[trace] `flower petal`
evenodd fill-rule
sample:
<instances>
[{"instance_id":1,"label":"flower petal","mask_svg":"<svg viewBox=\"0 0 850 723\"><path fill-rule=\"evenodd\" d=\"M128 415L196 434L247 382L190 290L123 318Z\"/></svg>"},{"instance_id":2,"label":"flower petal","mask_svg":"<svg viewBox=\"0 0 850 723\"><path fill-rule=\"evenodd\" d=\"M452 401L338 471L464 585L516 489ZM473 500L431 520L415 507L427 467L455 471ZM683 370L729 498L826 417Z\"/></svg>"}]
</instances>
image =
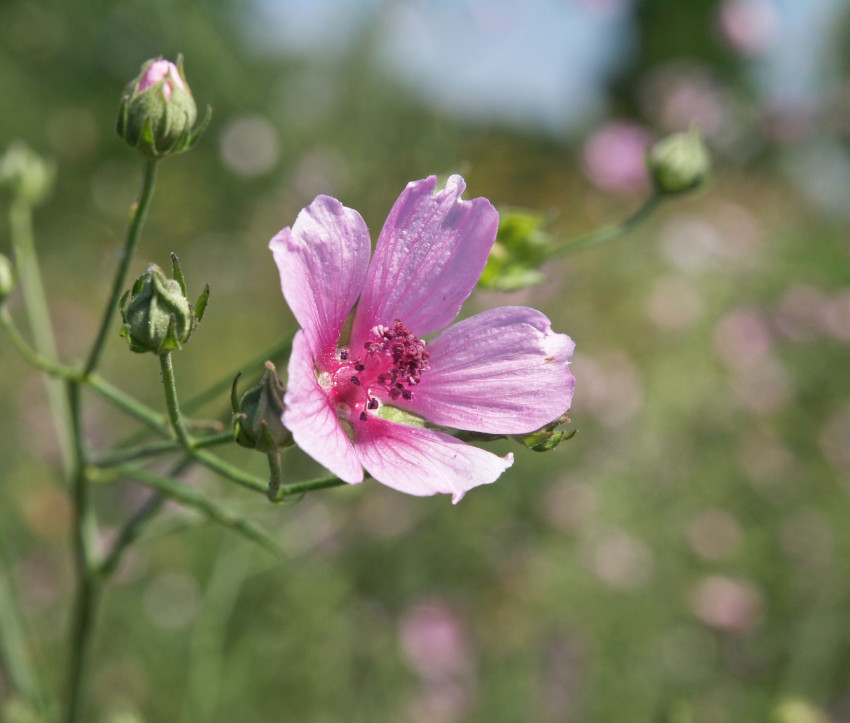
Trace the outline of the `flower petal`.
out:
<instances>
[{"instance_id":1,"label":"flower petal","mask_svg":"<svg viewBox=\"0 0 850 723\"><path fill-rule=\"evenodd\" d=\"M436 176L409 183L394 205L379 236L358 308L352 335L353 345L366 339L370 329L379 324L390 326L398 317L419 337L440 330L454 319L482 273L495 238L498 224L498 213L486 199L459 200L466 184L459 175L450 176L444 189L433 195L436 184Z\"/></svg>"},{"instance_id":2,"label":"flower petal","mask_svg":"<svg viewBox=\"0 0 850 723\"><path fill-rule=\"evenodd\" d=\"M322 366L322 361L335 353L340 333L361 289L368 265L371 248L368 230L361 216L355 211L344 206L337 200L328 196L320 196L300 212L291 230L286 227L271 240L270 247L279 270L283 295L306 335L317 362Z\"/></svg>"},{"instance_id":3,"label":"flower petal","mask_svg":"<svg viewBox=\"0 0 850 723\"><path fill-rule=\"evenodd\" d=\"M500 434L514 434L534 431L566 412L572 401L574 378L568 367L575 345L567 335L554 333L548 318L536 310L525 307L501 307L478 314L454 325L428 344L431 368L425 372L410 401L398 400L397 404L424 417L433 423L466 430Z\"/></svg>"},{"instance_id":4,"label":"flower petal","mask_svg":"<svg viewBox=\"0 0 850 723\"><path fill-rule=\"evenodd\" d=\"M470 488L494 482L513 462L513 454L508 454L503 458L465 443L444 433L429 429L398 424L372 416L367 422L357 423L355 431L355 450L364 467L380 483L411 495L427 496L439 493L451 493L453 503L457 503Z\"/></svg>"},{"instance_id":5,"label":"flower petal","mask_svg":"<svg viewBox=\"0 0 850 723\"><path fill-rule=\"evenodd\" d=\"M324 391L317 380L308 340L303 330L295 334L288 369L287 390L284 399L285 408L282 418L283 423L292 433L297 446L345 482L356 483L363 481L363 472L351 442L345 433Z\"/></svg>"}]
</instances>

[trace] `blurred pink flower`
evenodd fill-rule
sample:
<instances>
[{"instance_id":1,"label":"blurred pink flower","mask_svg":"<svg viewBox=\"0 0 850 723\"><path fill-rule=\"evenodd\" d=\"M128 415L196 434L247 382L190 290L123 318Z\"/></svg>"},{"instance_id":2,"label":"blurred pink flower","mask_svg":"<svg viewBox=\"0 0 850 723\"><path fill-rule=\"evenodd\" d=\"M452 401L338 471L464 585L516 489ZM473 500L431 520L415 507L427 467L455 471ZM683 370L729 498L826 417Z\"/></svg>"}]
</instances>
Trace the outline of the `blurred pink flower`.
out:
<instances>
[{"instance_id":1,"label":"blurred pink flower","mask_svg":"<svg viewBox=\"0 0 850 723\"><path fill-rule=\"evenodd\" d=\"M460 176L450 177L445 188L434 195L436 176L410 183L395 204L379 236L372 260L369 233L361 216L332 197L319 196L299 214L292 228L285 228L269 243L280 273L283 294L301 327L293 342L283 420L300 448L349 484L363 481L363 466L380 483L415 496L450 492L457 503L470 488L493 482L514 462L511 454L501 458L427 426L425 420L435 425L494 434L516 434L534 431L568 410L575 381L568 368L574 346L569 336L553 333L549 319L527 307L498 307L462 321L427 342L422 339L453 321L483 270L496 234L499 216L487 199L460 200L465 184ZM345 324L356 305L350 328Z\"/></svg>"},{"instance_id":2,"label":"blurred pink flower","mask_svg":"<svg viewBox=\"0 0 850 723\"><path fill-rule=\"evenodd\" d=\"M762 606L762 598L754 586L746 580L737 580L719 575L712 575L703 579L693 592L691 603L694 614L703 622L713 628L732 633L744 633L754 628L761 618Z\"/></svg>"},{"instance_id":3,"label":"blurred pink flower","mask_svg":"<svg viewBox=\"0 0 850 723\"><path fill-rule=\"evenodd\" d=\"M435 600L420 603L406 612L400 624L400 646L405 657L412 668L423 678L430 681L440 681L467 674L471 669L471 658L467 639L457 615L444 603Z\"/></svg>"},{"instance_id":4,"label":"blurred pink flower","mask_svg":"<svg viewBox=\"0 0 850 723\"><path fill-rule=\"evenodd\" d=\"M752 55L764 50L776 36L778 19L775 7L769 0L726 0L720 5L718 21L721 33L730 46L743 54Z\"/></svg>"},{"instance_id":5,"label":"blurred pink flower","mask_svg":"<svg viewBox=\"0 0 850 723\"><path fill-rule=\"evenodd\" d=\"M163 85L163 94L166 100L170 99L175 84L181 90L186 92L186 88L180 75L177 66L173 63L164 59L160 59L152 63L147 69L137 87L136 94L141 93L165 79L167 80Z\"/></svg>"},{"instance_id":6,"label":"blurred pink flower","mask_svg":"<svg viewBox=\"0 0 850 723\"><path fill-rule=\"evenodd\" d=\"M648 131L639 125L623 122L612 122L604 125L590 136L584 144L583 155L585 173L594 185L603 190L615 193L630 194L640 191L648 187L649 178L645 163L646 152L652 141L652 137Z\"/></svg>"}]
</instances>

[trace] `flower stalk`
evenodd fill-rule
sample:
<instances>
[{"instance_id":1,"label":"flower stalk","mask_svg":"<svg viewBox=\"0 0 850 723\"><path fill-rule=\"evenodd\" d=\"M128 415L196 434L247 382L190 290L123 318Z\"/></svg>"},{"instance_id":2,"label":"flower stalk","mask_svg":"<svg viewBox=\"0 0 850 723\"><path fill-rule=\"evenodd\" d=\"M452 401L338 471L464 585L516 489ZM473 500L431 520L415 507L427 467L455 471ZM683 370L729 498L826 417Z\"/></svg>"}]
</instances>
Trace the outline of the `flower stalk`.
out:
<instances>
[{"instance_id":1,"label":"flower stalk","mask_svg":"<svg viewBox=\"0 0 850 723\"><path fill-rule=\"evenodd\" d=\"M124 291L129 271L154 192L158 161L149 158L145 163L143 179L139 199L132 209L124 246L121 253L110 296L105 309L98 333L84 368L84 376L88 376L96 369L120 299Z\"/></svg>"},{"instance_id":2,"label":"flower stalk","mask_svg":"<svg viewBox=\"0 0 850 723\"><path fill-rule=\"evenodd\" d=\"M658 207L663 199L662 195L655 193L648 197L636 211L620 223L605 227L567 242L554 248L549 255L549 259L564 257L617 239L629 233L651 216Z\"/></svg>"}]
</instances>

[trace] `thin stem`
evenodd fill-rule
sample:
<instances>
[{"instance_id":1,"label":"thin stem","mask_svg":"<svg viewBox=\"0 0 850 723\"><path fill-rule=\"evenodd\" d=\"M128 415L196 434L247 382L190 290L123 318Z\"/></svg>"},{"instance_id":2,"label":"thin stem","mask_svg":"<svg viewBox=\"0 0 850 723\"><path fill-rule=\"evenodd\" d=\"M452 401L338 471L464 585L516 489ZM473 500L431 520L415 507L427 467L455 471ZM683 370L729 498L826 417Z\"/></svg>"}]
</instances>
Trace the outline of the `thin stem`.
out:
<instances>
[{"instance_id":1,"label":"thin stem","mask_svg":"<svg viewBox=\"0 0 850 723\"><path fill-rule=\"evenodd\" d=\"M324 477L282 485L280 494L277 500L283 500L286 496L313 491L347 485L347 483L335 476Z\"/></svg>"},{"instance_id":2,"label":"thin stem","mask_svg":"<svg viewBox=\"0 0 850 723\"><path fill-rule=\"evenodd\" d=\"M267 497L273 502L278 500L278 499L283 482L280 452L276 451L267 455L270 475L268 484Z\"/></svg>"},{"instance_id":3,"label":"thin stem","mask_svg":"<svg viewBox=\"0 0 850 723\"><path fill-rule=\"evenodd\" d=\"M133 208L118 266L109 300L106 306L99 331L84 368L83 377L90 375L96 368L103 350L105 341L121 296L125 289L129 270L154 191L157 167L157 160L147 160L145 167L141 191L138 201Z\"/></svg>"},{"instance_id":4,"label":"thin stem","mask_svg":"<svg viewBox=\"0 0 850 723\"><path fill-rule=\"evenodd\" d=\"M32 207L25 200L18 198L11 204L9 215L11 230L11 239L16 255L16 263L21 282L27 316L38 354L50 363L56 362L58 355L47 302L36 253L32 222ZM65 476L70 477L72 469L70 418L71 414L62 381L45 378L44 383L57 436Z\"/></svg>"},{"instance_id":5,"label":"thin stem","mask_svg":"<svg viewBox=\"0 0 850 723\"><path fill-rule=\"evenodd\" d=\"M32 366L48 374L58 377L67 379L76 378L77 374L74 370L51 360L32 349L18 329L8 309L4 305L0 310L0 323L8 335L12 344L21 356Z\"/></svg>"},{"instance_id":6,"label":"thin stem","mask_svg":"<svg viewBox=\"0 0 850 723\"><path fill-rule=\"evenodd\" d=\"M171 440L164 440L129 448L120 448L112 450L103 454L96 459L91 461L92 466L101 468L114 466L137 459L176 452L184 450L183 446ZM233 442L233 431L228 431L222 433L194 439L193 449L198 449Z\"/></svg>"},{"instance_id":7,"label":"thin stem","mask_svg":"<svg viewBox=\"0 0 850 723\"><path fill-rule=\"evenodd\" d=\"M72 620L71 654L69 668L68 701L64 719L66 723L74 723L79 720L86 669L88 648L90 644L100 587L94 557L96 526L93 507L91 506L89 481L86 472L86 457L83 440L80 401L80 383L75 381L67 381L73 433L74 472L72 486L75 516L73 547L77 587Z\"/></svg>"},{"instance_id":8,"label":"thin stem","mask_svg":"<svg viewBox=\"0 0 850 723\"><path fill-rule=\"evenodd\" d=\"M115 405L162 436L171 437L167 418L146 405L130 396L94 373L85 379L85 383Z\"/></svg>"},{"instance_id":9,"label":"thin stem","mask_svg":"<svg viewBox=\"0 0 850 723\"><path fill-rule=\"evenodd\" d=\"M550 253L549 258L556 258L565 256L611 241L628 233L650 216L659 205L663 197L653 194L630 216L620 223L584 235L557 247Z\"/></svg>"},{"instance_id":10,"label":"thin stem","mask_svg":"<svg viewBox=\"0 0 850 723\"><path fill-rule=\"evenodd\" d=\"M220 523L259 544L277 555L281 555L281 548L275 540L262 530L221 505L213 501L200 492L171 478L155 474L145 469L126 464L119 469L126 476L156 489L164 496L196 509L214 521Z\"/></svg>"},{"instance_id":11,"label":"thin stem","mask_svg":"<svg viewBox=\"0 0 850 723\"><path fill-rule=\"evenodd\" d=\"M117 568L125 552L144 532L147 526L162 509L167 498L161 492L157 492L136 512L124 527L101 564L100 571L103 580L108 580ZM176 477L192 464L191 458L187 456L175 464L169 473L169 477Z\"/></svg>"},{"instance_id":12,"label":"thin stem","mask_svg":"<svg viewBox=\"0 0 850 723\"><path fill-rule=\"evenodd\" d=\"M172 360L170 350L159 355L163 383L169 419L172 429L183 447L189 450L194 447L194 443L187 429L180 411Z\"/></svg>"},{"instance_id":13,"label":"thin stem","mask_svg":"<svg viewBox=\"0 0 850 723\"><path fill-rule=\"evenodd\" d=\"M0 577L0 657L8 674L9 680L15 690L38 710L43 712L44 700L38 676L31 658L31 653L35 646L30 643L30 633L15 581L13 568L5 544L5 538L0 534L0 562L5 573L5 581Z\"/></svg>"}]
</instances>

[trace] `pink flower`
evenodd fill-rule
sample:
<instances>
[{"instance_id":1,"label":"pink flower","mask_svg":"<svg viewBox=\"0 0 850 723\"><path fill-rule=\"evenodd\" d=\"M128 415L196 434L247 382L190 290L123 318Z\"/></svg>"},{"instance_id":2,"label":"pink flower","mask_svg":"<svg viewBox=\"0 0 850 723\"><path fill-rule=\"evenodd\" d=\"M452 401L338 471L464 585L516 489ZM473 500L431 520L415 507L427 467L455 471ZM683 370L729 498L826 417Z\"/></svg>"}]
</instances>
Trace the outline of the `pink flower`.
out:
<instances>
[{"instance_id":1,"label":"pink flower","mask_svg":"<svg viewBox=\"0 0 850 723\"><path fill-rule=\"evenodd\" d=\"M164 79L166 79L162 87L165 100L169 100L175 85L181 90L186 92L186 87L175 64L163 59L153 61L146 70L136 90L136 94L140 94Z\"/></svg>"},{"instance_id":2,"label":"pink flower","mask_svg":"<svg viewBox=\"0 0 850 723\"><path fill-rule=\"evenodd\" d=\"M379 482L406 493L422 496L450 492L456 504L470 488L493 482L514 462L511 453L502 458L463 442L433 426L499 434L530 433L567 411L575 382L568 368L575 343L566 335L552 333L550 321L538 311L524 307L505 307L487 311L455 324L430 341L423 339L452 323L481 274L496 236L499 216L487 199L460 200L465 184L461 176L452 176L444 189L435 194L436 176L410 183L395 204L379 236L372 259L369 231L360 215L331 197L319 196L299 214L292 228L285 228L269 243L280 273L283 294L301 327L293 341L283 419L299 447L347 483L361 483L364 467Z\"/></svg>"}]
</instances>

